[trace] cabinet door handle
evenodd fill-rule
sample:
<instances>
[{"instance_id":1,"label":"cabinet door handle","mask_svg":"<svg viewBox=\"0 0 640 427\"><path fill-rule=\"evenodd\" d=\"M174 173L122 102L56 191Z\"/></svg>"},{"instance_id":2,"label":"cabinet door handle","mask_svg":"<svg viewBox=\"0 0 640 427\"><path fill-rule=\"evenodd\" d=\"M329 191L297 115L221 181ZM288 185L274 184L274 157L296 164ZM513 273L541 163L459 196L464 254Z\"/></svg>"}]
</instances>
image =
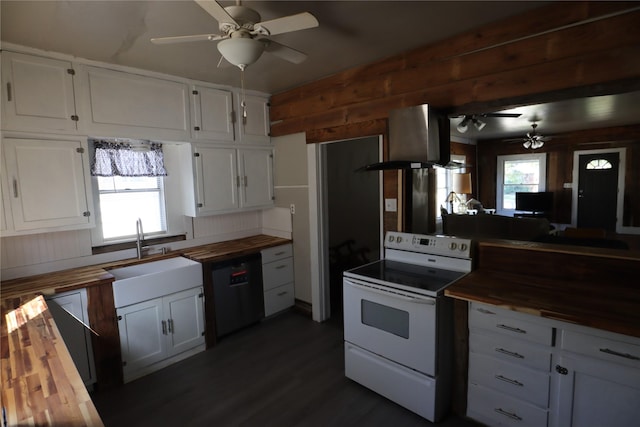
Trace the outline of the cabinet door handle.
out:
<instances>
[{"instance_id":1,"label":"cabinet door handle","mask_svg":"<svg viewBox=\"0 0 640 427\"><path fill-rule=\"evenodd\" d=\"M10 102L12 101L12 87L10 82L8 82L6 83L7 91L7 101Z\"/></svg>"},{"instance_id":2,"label":"cabinet door handle","mask_svg":"<svg viewBox=\"0 0 640 427\"><path fill-rule=\"evenodd\" d=\"M495 378L501 381L506 382L510 384L522 387L524 384L516 380L511 379L503 376L501 375L495 375Z\"/></svg>"},{"instance_id":3,"label":"cabinet door handle","mask_svg":"<svg viewBox=\"0 0 640 427\"><path fill-rule=\"evenodd\" d=\"M246 175L244 177L244 186L245 188L248 187L248 179Z\"/></svg>"},{"instance_id":4,"label":"cabinet door handle","mask_svg":"<svg viewBox=\"0 0 640 427\"><path fill-rule=\"evenodd\" d=\"M513 420L520 421L522 421L522 418L519 416L517 414L506 411L501 408L494 408L494 411Z\"/></svg>"},{"instance_id":5,"label":"cabinet door handle","mask_svg":"<svg viewBox=\"0 0 640 427\"><path fill-rule=\"evenodd\" d=\"M18 184L17 179L14 178L13 181L13 188L14 198L18 198Z\"/></svg>"},{"instance_id":6,"label":"cabinet door handle","mask_svg":"<svg viewBox=\"0 0 640 427\"><path fill-rule=\"evenodd\" d=\"M174 331L173 325L173 321L172 319L168 319L167 324L168 322L168 333L173 333Z\"/></svg>"},{"instance_id":7,"label":"cabinet door handle","mask_svg":"<svg viewBox=\"0 0 640 427\"><path fill-rule=\"evenodd\" d=\"M524 359L525 357L522 355L516 352L512 352L502 348L495 348L494 350L497 352L513 357L520 359Z\"/></svg>"},{"instance_id":8,"label":"cabinet door handle","mask_svg":"<svg viewBox=\"0 0 640 427\"><path fill-rule=\"evenodd\" d=\"M618 352L619 351L612 350L608 348L602 348L598 351L608 354L632 360L640 360L640 357L631 354Z\"/></svg>"},{"instance_id":9,"label":"cabinet door handle","mask_svg":"<svg viewBox=\"0 0 640 427\"><path fill-rule=\"evenodd\" d=\"M521 334L525 334L527 333L526 330L523 330L519 328L506 325L502 324L497 324L496 327L499 328L504 329L509 331L514 332Z\"/></svg>"},{"instance_id":10,"label":"cabinet door handle","mask_svg":"<svg viewBox=\"0 0 640 427\"><path fill-rule=\"evenodd\" d=\"M161 321L162 327L162 331L163 335L167 335L167 324L165 320L163 320Z\"/></svg>"}]
</instances>

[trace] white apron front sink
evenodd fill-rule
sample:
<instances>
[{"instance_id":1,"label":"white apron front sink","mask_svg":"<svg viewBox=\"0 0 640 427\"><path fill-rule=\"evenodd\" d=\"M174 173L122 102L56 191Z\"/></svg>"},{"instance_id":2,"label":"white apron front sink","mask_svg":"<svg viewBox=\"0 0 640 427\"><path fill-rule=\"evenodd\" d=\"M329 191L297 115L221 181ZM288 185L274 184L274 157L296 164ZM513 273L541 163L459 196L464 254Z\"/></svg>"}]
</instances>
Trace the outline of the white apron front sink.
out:
<instances>
[{"instance_id":1,"label":"white apron front sink","mask_svg":"<svg viewBox=\"0 0 640 427\"><path fill-rule=\"evenodd\" d=\"M117 308L160 297L203 285L202 268L201 264L183 257L176 257L108 270L116 278L113 283L114 303Z\"/></svg>"}]
</instances>

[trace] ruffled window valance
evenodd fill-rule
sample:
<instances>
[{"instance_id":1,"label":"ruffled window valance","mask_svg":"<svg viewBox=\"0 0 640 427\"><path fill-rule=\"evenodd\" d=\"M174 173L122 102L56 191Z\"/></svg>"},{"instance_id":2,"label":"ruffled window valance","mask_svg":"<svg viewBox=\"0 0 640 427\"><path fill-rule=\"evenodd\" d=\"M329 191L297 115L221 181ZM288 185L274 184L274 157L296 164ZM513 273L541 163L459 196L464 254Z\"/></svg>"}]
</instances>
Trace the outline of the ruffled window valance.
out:
<instances>
[{"instance_id":1,"label":"ruffled window valance","mask_svg":"<svg viewBox=\"0 0 640 427\"><path fill-rule=\"evenodd\" d=\"M155 177L167 175L164 165L164 159L162 149L162 144L148 141L132 140L101 140L91 139L95 149L95 155L91 169L91 175L106 177L112 176L135 177Z\"/></svg>"}]
</instances>

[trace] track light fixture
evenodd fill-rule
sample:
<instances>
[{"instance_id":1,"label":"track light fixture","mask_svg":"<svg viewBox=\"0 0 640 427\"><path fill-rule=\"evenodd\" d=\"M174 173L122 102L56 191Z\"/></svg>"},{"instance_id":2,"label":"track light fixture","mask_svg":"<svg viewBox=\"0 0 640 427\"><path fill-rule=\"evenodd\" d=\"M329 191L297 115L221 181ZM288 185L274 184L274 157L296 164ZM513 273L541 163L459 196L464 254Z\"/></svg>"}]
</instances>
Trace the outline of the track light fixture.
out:
<instances>
[{"instance_id":1,"label":"track light fixture","mask_svg":"<svg viewBox=\"0 0 640 427\"><path fill-rule=\"evenodd\" d=\"M462 121L457 125L456 129L461 133L465 133L468 129L469 122L473 123L473 124L479 132L486 126L486 123L478 119L476 115L465 115Z\"/></svg>"}]
</instances>

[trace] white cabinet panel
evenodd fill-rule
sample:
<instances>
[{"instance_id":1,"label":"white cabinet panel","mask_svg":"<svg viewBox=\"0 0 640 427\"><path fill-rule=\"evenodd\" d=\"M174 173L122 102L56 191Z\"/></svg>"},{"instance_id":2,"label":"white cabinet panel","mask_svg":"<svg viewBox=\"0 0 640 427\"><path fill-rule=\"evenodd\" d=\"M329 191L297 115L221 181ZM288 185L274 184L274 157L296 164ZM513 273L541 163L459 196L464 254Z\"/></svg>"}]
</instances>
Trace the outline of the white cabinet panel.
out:
<instances>
[{"instance_id":1,"label":"white cabinet panel","mask_svg":"<svg viewBox=\"0 0 640 427\"><path fill-rule=\"evenodd\" d=\"M291 243L262 250L261 253L265 312L265 316L269 316L290 307L294 305L295 301L293 259L293 252Z\"/></svg>"},{"instance_id":2,"label":"white cabinet panel","mask_svg":"<svg viewBox=\"0 0 640 427\"><path fill-rule=\"evenodd\" d=\"M2 129L13 130L38 131L36 130L72 133L76 131L76 112L74 96L73 70L70 62L57 60L10 52L2 52Z\"/></svg>"},{"instance_id":3,"label":"white cabinet panel","mask_svg":"<svg viewBox=\"0 0 640 427\"><path fill-rule=\"evenodd\" d=\"M248 95L244 96L244 103L245 107L242 106L243 99L242 94L239 94L238 105L238 117L240 140L243 143L256 144L270 144L270 124L269 101L268 97L263 97L252 95Z\"/></svg>"},{"instance_id":4,"label":"white cabinet panel","mask_svg":"<svg viewBox=\"0 0 640 427\"><path fill-rule=\"evenodd\" d=\"M4 196L11 208L15 231L20 231L64 227L65 229L90 227L94 224L89 208L92 199L89 188L88 176L85 176L86 154L86 142L78 140L48 140L14 139L3 139L3 149L6 166L6 178L10 194Z\"/></svg>"},{"instance_id":5,"label":"white cabinet panel","mask_svg":"<svg viewBox=\"0 0 640 427\"><path fill-rule=\"evenodd\" d=\"M243 149L239 151L239 158L241 174L241 184L240 188L241 196L241 207L253 207L270 206L274 204L273 187L273 151L270 149Z\"/></svg>"},{"instance_id":6,"label":"white cabinet panel","mask_svg":"<svg viewBox=\"0 0 640 427\"><path fill-rule=\"evenodd\" d=\"M189 110L188 85L180 82L93 67L84 67L82 76L86 81L83 102L84 113L87 117L85 122L87 133L99 136L107 135L128 137L187 140L189 136Z\"/></svg>"},{"instance_id":7,"label":"white cabinet panel","mask_svg":"<svg viewBox=\"0 0 640 427\"><path fill-rule=\"evenodd\" d=\"M194 152L197 156L195 157L198 197L196 206L198 215L236 209L240 206L238 195L238 187L237 154L236 150L231 148L215 148L203 146L197 146Z\"/></svg>"},{"instance_id":8,"label":"white cabinet panel","mask_svg":"<svg viewBox=\"0 0 640 427\"><path fill-rule=\"evenodd\" d=\"M234 140L233 105L233 95L230 91L200 86L193 86L191 91L192 107L192 127L191 132L193 139L198 140L225 141L230 142Z\"/></svg>"},{"instance_id":9,"label":"white cabinet panel","mask_svg":"<svg viewBox=\"0 0 640 427\"><path fill-rule=\"evenodd\" d=\"M476 384L469 384L468 399L467 416L490 426L513 426L542 427L547 425L549 416L548 410L540 408L527 402Z\"/></svg>"},{"instance_id":10,"label":"white cabinet panel","mask_svg":"<svg viewBox=\"0 0 640 427\"><path fill-rule=\"evenodd\" d=\"M116 309L120 337L124 378L126 382L168 365L185 354L189 355L189 351L200 347L204 349L205 341L204 330L204 307L203 292L201 286L183 291Z\"/></svg>"},{"instance_id":11,"label":"white cabinet panel","mask_svg":"<svg viewBox=\"0 0 640 427\"><path fill-rule=\"evenodd\" d=\"M264 293L265 316L268 316L286 309L293 306L295 302L294 289L293 281L289 283L266 291Z\"/></svg>"}]
</instances>

